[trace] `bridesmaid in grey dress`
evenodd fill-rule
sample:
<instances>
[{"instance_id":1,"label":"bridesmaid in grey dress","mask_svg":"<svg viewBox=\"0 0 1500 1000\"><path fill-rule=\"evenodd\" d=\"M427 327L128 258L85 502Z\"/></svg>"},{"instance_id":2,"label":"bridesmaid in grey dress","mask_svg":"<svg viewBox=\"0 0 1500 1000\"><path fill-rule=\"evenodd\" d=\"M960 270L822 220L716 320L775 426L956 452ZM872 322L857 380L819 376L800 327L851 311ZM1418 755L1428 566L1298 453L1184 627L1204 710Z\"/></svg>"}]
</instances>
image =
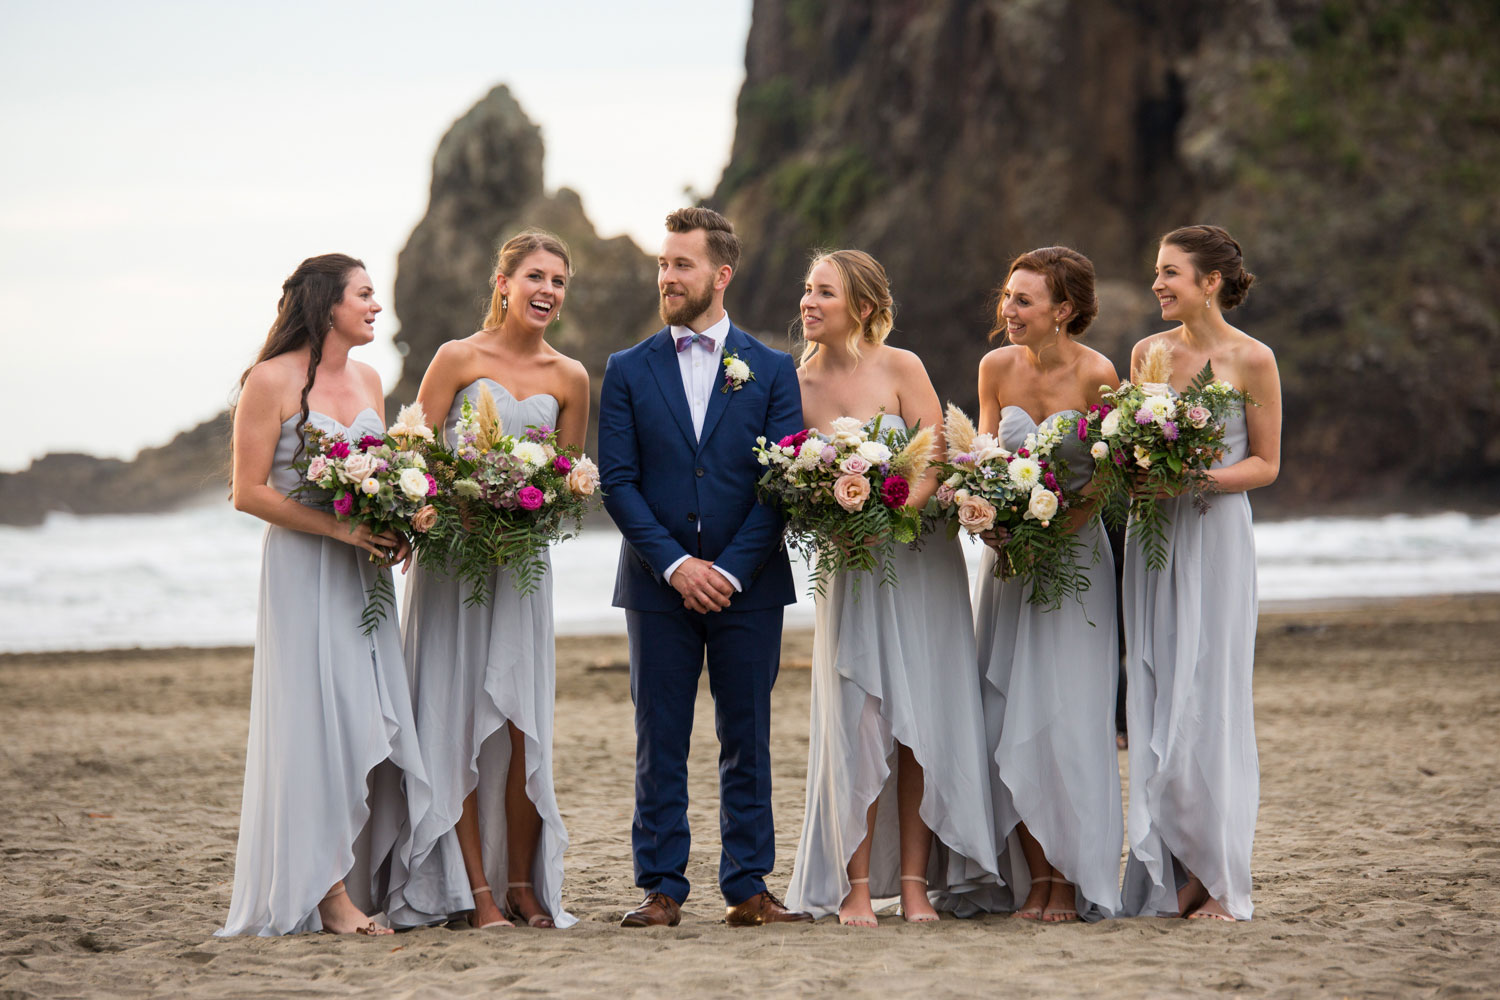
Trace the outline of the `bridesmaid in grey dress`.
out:
<instances>
[{"instance_id":1,"label":"bridesmaid in grey dress","mask_svg":"<svg viewBox=\"0 0 1500 1000\"><path fill-rule=\"evenodd\" d=\"M453 578L417 567L406 593L405 650L416 704L417 722L434 789L433 808L414 831L410 877L393 886L389 910L394 923L408 926L436 922L465 911L473 928L510 927L515 919L540 928L569 927L576 919L562 908L563 857L568 841L553 789L552 752L555 675L552 577L549 572L531 595L518 595L508 569L496 568L490 580L492 598L486 606L468 605L468 589ZM506 433L519 434L529 427L557 428L560 444L583 447L589 411L589 379L583 366L547 345L543 333L560 315L572 269L567 247L552 234L528 229L500 247L491 310L481 331L440 347L425 375L418 395L426 414L446 414L444 429L450 442L464 399L490 392Z\"/></svg>"},{"instance_id":2,"label":"bridesmaid in grey dress","mask_svg":"<svg viewBox=\"0 0 1500 1000\"><path fill-rule=\"evenodd\" d=\"M1257 610L1254 542L1247 490L1273 483L1279 471L1281 408L1279 376L1272 350L1226 323L1223 313L1243 301L1254 278L1244 267L1239 245L1218 226L1192 226L1170 232L1160 242L1154 287L1163 318L1179 325L1137 343L1131 358L1136 371L1154 342L1171 347L1173 390L1181 391L1208 361L1219 378L1249 393L1258 404L1228 423L1226 454L1210 473L1214 491L1207 514L1197 513L1188 497L1169 499L1168 562L1164 570L1149 570L1137 539L1127 539L1123 594L1127 648L1129 752L1130 756L1129 845L1123 900L1127 914L1241 920L1252 917L1250 856L1258 803L1259 778L1251 689Z\"/></svg>"},{"instance_id":3,"label":"bridesmaid in grey dress","mask_svg":"<svg viewBox=\"0 0 1500 1000\"><path fill-rule=\"evenodd\" d=\"M1029 588L1020 581L993 578L999 540L992 535L980 568L975 617L1000 874L1006 885L983 895L986 908L1014 911L1017 917L1053 922L1112 917L1119 908L1120 853L1124 834L1119 771L1113 718L1118 670L1114 567L1108 540L1092 506L1080 506L1067 515L1090 586L1079 601L1068 600L1051 612L1028 602ZM1023 254L1012 263L1002 294L995 336L1003 332L1010 344L989 353L979 366L980 432L996 434L1004 448L1015 452L1038 426L1083 413L1102 400L1101 386L1119 384L1114 367L1103 355L1076 342L1097 313L1092 262L1072 249L1050 246ZM1069 469L1069 489L1084 489L1094 465L1086 444L1070 433L1059 447Z\"/></svg>"},{"instance_id":4,"label":"bridesmaid in grey dress","mask_svg":"<svg viewBox=\"0 0 1500 1000\"><path fill-rule=\"evenodd\" d=\"M907 922L935 922L934 897L948 905L981 884L993 884L995 854L978 695L967 574L958 541L932 536L919 553L898 546L893 554L899 586L883 587L875 575L865 574L855 594L849 574L834 577L816 607L806 813L788 894L788 906L822 917L836 912L844 925L876 927L873 900L898 896ZM812 426L827 428L837 416L885 414L882 427L941 426L940 403L918 356L883 343L892 326L892 302L884 268L859 251L835 251L814 260L800 308L804 335L809 344L799 371L805 417ZM921 479L908 502L920 508L936 487L935 471Z\"/></svg>"},{"instance_id":5,"label":"bridesmaid in grey dress","mask_svg":"<svg viewBox=\"0 0 1500 1000\"><path fill-rule=\"evenodd\" d=\"M345 255L331 254L305 260L284 284L277 317L255 365L244 374L233 416L233 498L235 507L268 521L264 542L241 819L230 913L219 935L276 935L307 931L391 933L369 917L380 909L383 888L408 862L400 844L430 802L394 615L365 637L359 626L366 593L387 562L407 560L410 549L401 536L340 523L329 511L287 497L300 478L290 465L304 448L302 428L307 421L352 440L384 431L382 388L375 370L349 358L350 348L371 342L378 306L364 265Z\"/></svg>"}]
</instances>

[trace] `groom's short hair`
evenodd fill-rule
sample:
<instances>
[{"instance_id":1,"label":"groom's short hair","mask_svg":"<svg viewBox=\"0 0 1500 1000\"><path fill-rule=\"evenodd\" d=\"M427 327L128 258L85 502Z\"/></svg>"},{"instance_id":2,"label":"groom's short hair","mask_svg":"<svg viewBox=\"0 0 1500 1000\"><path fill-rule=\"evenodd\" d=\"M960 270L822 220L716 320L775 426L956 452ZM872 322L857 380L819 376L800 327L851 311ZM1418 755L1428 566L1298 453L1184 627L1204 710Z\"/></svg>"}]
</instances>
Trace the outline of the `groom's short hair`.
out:
<instances>
[{"instance_id":1,"label":"groom's short hair","mask_svg":"<svg viewBox=\"0 0 1500 1000\"><path fill-rule=\"evenodd\" d=\"M723 215L707 207L696 206L675 210L666 217L666 229L673 233L684 233L699 229L705 232L708 254L715 267L727 265L733 270L737 268L741 247L732 225Z\"/></svg>"}]
</instances>

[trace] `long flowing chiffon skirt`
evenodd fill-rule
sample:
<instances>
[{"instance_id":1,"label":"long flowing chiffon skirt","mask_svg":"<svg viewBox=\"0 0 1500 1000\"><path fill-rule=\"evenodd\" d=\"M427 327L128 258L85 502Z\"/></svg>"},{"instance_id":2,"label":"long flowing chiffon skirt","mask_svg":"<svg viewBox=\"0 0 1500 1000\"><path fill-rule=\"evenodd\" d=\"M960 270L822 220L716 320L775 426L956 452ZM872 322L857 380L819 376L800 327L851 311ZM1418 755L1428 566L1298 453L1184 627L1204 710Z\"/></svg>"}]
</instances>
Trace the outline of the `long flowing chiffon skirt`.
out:
<instances>
[{"instance_id":1,"label":"long flowing chiffon skirt","mask_svg":"<svg viewBox=\"0 0 1500 1000\"><path fill-rule=\"evenodd\" d=\"M242 810L230 913L219 935L254 934L265 936L321 930L318 902L342 878L352 901L368 914L381 910L390 881L403 877L409 858L402 845L429 805L431 794L419 747L394 613L366 637L359 628L366 592L379 572L362 551L339 541L271 525L264 537Z\"/></svg>"},{"instance_id":2,"label":"long flowing chiffon skirt","mask_svg":"<svg viewBox=\"0 0 1500 1000\"><path fill-rule=\"evenodd\" d=\"M999 853L998 866L1004 885L977 895L988 909L1006 911L1020 907L1032 884L1016 827L1021 822L1043 848L1049 862L1076 886L1076 909L1085 920L1112 916L1119 910L1120 860L1124 830L1114 715L1119 666L1113 557L1097 518L1079 530L1079 558L1091 585L1079 601L1068 599L1053 611L1029 603L1030 587L1018 579L996 580L992 574L997 555L987 548L981 562L975 612L991 788Z\"/></svg>"},{"instance_id":3,"label":"long flowing chiffon skirt","mask_svg":"<svg viewBox=\"0 0 1500 1000\"><path fill-rule=\"evenodd\" d=\"M499 567L492 576L489 604L467 605L468 589L449 576L416 568L406 596L405 646L421 735L433 784L433 805L412 836L410 877L393 889L389 913L399 927L434 923L472 909L474 904L455 829L466 797L476 790L484 872L498 902L508 882L531 881L539 901L560 928L571 926L577 919L562 908L563 856L569 840L554 796L552 751L555 672L552 575L549 567L536 590L524 597L515 592L509 570ZM512 765L526 768L525 790L542 821L532 867L528 873L509 873L505 779ZM513 761L507 721L524 735L525 762Z\"/></svg>"},{"instance_id":4,"label":"long flowing chiffon skirt","mask_svg":"<svg viewBox=\"0 0 1500 1000\"><path fill-rule=\"evenodd\" d=\"M919 815L935 835L926 873L934 902L951 908L963 894L995 880L992 816L984 767L985 751L966 570L958 541L932 537L920 553L898 546L892 556L899 583L883 587L875 574L861 574L856 592L854 573L835 576L817 601L805 818L788 893L788 905L820 917L835 913L849 890L847 864L865 836L868 806L879 800L872 845L869 888L874 899L900 895L896 743L910 748L926 777Z\"/></svg>"},{"instance_id":5,"label":"long flowing chiffon skirt","mask_svg":"<svg viewBox=\"0 0 1500 1000\"><path fill-rule=\"evenodd\" d=\"M1259 774L1252 701L1252 673L1257 612L1254 541L1249 500L1242 492L1212 496L1207 514L1200 514L1186 497L1169 501L1168 562L1164 570L1149 570L1138 537L1127 537L1123 587L1127 646L1127 710L1130 739L1129 853L1123 891L1125 912L1132 915L1177 915L1177 890L1185 881L1184 867L1200 878L1210 894L1238 920L1252 915L1250 861L1259 794Z\"/></svg>"}]
</instances>

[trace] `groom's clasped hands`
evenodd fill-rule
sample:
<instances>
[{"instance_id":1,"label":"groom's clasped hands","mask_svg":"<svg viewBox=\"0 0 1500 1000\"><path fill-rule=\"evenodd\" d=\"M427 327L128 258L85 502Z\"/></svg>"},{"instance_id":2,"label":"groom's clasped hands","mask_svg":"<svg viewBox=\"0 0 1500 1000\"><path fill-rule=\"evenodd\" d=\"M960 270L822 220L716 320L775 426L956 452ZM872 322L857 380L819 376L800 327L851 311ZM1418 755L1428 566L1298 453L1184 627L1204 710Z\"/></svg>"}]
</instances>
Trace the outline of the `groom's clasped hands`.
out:
<instances>
[{"instance_id":1,"label":"groom's clasped hands","mask_svg":"<svg viewBox=\"0 0 1500 1000\"><path fill-rule=\"evenodd\" d=\"M735 592L734 587L724 575L716 569L711 561L690 556L673 573L668 583L682 595L687 610L702 613L721 611L728 607Z\"/></svg>"}]
</instances>

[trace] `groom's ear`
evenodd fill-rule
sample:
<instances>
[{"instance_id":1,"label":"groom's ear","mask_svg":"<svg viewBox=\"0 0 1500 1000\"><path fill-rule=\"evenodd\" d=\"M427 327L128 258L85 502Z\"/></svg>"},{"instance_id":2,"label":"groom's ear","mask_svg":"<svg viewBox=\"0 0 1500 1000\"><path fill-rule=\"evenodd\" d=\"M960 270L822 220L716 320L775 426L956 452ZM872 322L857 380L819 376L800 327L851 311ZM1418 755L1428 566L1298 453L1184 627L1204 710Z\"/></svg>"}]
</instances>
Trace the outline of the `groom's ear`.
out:
<instances>
[{"instance_id":1,"label":"groom's ear","mask_svg":"<svg viewBox=\"0 0 1500 1000\"><path fill-rule=\"evenodd\" d=\"M721 291L726 288L732 279L734 271L727 263L718 267L715 274L714 289Z\"/></svg>"}]
</instances>

